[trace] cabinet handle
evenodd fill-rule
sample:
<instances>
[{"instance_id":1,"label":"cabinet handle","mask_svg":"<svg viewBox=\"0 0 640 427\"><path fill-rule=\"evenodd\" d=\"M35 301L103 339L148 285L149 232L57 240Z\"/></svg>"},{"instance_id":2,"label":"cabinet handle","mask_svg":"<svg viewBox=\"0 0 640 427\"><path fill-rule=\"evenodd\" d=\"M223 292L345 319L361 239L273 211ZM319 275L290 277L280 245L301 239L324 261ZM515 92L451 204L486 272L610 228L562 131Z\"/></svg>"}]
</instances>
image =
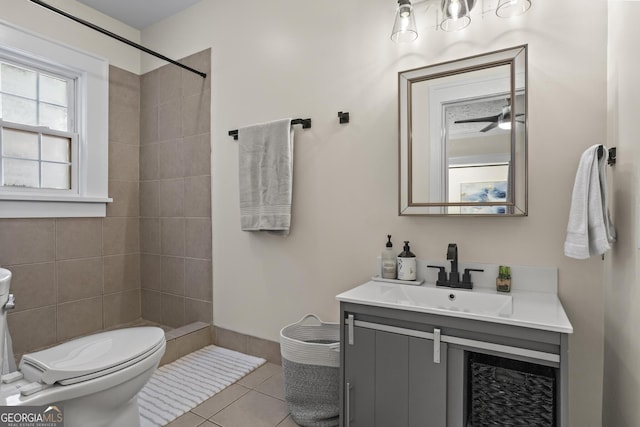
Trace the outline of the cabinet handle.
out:
<instances>
[{"instance_id":1,"label":"cabinet handle","mask_svg":"<svg viewBox=\"0 0 640 427\"><path fill-rule=\"evenodd\" d=\"M354 345L354 316L353 314L349 314L347 319L348 331L348 344L350 345Z\"/></svg>"},{"instance_id":2,"label":"cabinet handle","mask_svg":"<svg viewBox=\"0 0 640 427\"><path fill-rule=\"evenodd\" d=\"M433 334L433 361L434 363L438 364L440 363L441 331L440 329L434 329Z\"/></svg>"},{"instance_id":3,"label":"cabinet handle","mask_svg":"<svg viewBox=\"0 0 640 427\"><path fill-rule=\"evenodd\" d=\"M350 427L350 423L351 419L350 414L350 399L351 385L348 381L346 384L346 388L345 409L345 422L343 427Z\"/></svg>"}]
</instances>

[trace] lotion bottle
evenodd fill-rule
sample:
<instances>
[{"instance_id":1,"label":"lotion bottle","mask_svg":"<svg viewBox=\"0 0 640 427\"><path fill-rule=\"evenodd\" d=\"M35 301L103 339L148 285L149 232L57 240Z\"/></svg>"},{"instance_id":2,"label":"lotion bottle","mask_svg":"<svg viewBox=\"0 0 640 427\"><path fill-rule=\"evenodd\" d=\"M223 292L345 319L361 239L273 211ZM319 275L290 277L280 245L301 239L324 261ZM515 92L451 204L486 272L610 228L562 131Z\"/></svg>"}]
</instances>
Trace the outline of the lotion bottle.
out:
<instances>
[{"instance_id":1,"label":"lotion bottle","mask_svg":"<svg viewBox=\"0 0 640 427\"><path fill-rule=\"evenodd\" d=\"M381 258L381 277L388 279L396 279L397 275L397 259L395 254L393 250L393 246L391 240L391 235L387 235L388 241L386 244L386 248L382 251Z\"/></svg>"},{"instance_id":2,"label":"lotion bottle","mask_svg":"<svg viewBox=\"0 0 640 427\"><path fill-rule=\"evenodd\" d=\"M410 280L408 281L416 280L416 274L417 268L415 255L410 251L409 241L404 241L404 250L398 255L397 260L398 279L401 280Z\"/></svg>"}]
</instances>

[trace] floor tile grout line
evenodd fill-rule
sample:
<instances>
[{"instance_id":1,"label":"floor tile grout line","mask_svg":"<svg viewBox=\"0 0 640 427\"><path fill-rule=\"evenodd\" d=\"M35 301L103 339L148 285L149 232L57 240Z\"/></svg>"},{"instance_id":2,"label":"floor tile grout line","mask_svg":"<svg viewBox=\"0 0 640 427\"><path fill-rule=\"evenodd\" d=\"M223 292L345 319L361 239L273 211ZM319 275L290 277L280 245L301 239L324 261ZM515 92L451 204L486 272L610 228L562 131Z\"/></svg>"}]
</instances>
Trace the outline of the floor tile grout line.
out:
<instances>
[{"instance_id":1,"label":"floor tile grout line","mask_svg":"<svg viewBox=\"0 0 640 427\"><path fill-rule=\"evenodd\" d=\"M278 422L276 423L274 427L276 427L283 423L285 419L286 420L289 416L291 414L287 413L284 418L283 418Z\"/></svg>"},{"instance_id":2,"label":"floor tile grout line","mask_svg":"<svg viewBox=\"0 0 640 427\"><path fill-rule=\"evenodd\" d=\"M228 407L234 403L236 403L241 400L246 398L250 391L254 391L262 395L282 402L286 402L282 399L266 394L254 389L248 389L248 391L233 401L228 404L223 408L218 411L214 414L210 416L207 420L217 426L221 426L215 422L211 419ZM285 416L275 424L271 427L277 427L283 423L290 415L288 411Z\"/></svg>"},{"instance_id":3,"label":"floor tile grout line","mask_svg":"<svg viewBox=\"0 0 640 427\"><path fill-rule=\"evenodd\" d=\"M236 402L246 396L246 394L250 392L252 390L247 387L242 387L247 389L247 391L242 394L235 399L225 405L213 414L206 418L207 421L214 422L210 419L212 418L223 410L230 406L232 404ZM227 388L231 386L232 385L237 384L237 380L236 382L225 388ZM196 415L201 416L192 410L189 412L193 412ZM215 395L210 398L211 399L216 396Z\"/></svg>"},{"instance_id":4,"label":"floor tile grout line","mask_svg":"<svg viewBox=\"0 0 640 427\"><path fill-rule=\"evenodd\" d=\"M265 392L255 389L254 391L263 395L266 396L273 398L286 403L286 400L283 398L279 398L281 397L274 396Z\"/></svg>"},{"instance_id":5,"label":"floor tile grout line","mask_svg":"<svg viewBox=\"0 0 640 427\"><path fill-rule=\"evenodd\" d=\"M221 407L216 412L205 418L204 416L193 411L194 408L188 411L202 421L196 420L198 427L214 426L219 427L233 427L231 426L224 426L215 422L213 418L228 407L244 399L248 399L248 395L253 391L262 396L267 397L276 401L286 403L285 399L267 393L257 389L267 382L283 374L278 368L281 368L278 364L267 362L230 385L237 385L243 389L243 393ZM271 370L275 371L254 386L247 384L243 384L239 381L256 372L261 369L269 371ZM292 415L287 411L285 416L270 427L277 427L282 425ZM218 393L217 393L209 399L213 399Z\"/></svg>"}]
</instances>

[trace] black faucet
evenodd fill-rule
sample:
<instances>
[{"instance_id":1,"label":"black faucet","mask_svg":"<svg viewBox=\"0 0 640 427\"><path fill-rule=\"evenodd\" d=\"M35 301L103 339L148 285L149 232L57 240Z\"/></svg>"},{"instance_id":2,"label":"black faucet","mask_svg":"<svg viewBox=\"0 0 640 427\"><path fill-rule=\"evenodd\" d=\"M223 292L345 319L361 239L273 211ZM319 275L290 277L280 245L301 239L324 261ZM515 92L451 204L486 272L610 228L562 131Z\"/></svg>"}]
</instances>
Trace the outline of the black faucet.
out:
<instances>
[{"instance_id":1,"label":"black faucet","mask_svg":"<svg viewBox=\"0 0 640 427\"><path fill-rule=\"evenodd\" d=\"M457 244L453 243L448 245L446 259L451 261L451 270L448 279L445 267L439 266L427 265L428 268L439 268L438 278L436 282L437 286L456 288L471 289L473 288L473 284L471 280L471 271L483 272L483 269L477 269L465 268L464 273L462 277L462 281L460 281L460 275L458 269L458 253Z\"/></svg>"},{"instance_id":2,"label":"black faucet","mask_svg":"<svg viewBox=\"0 0 640 427\"><path fill-rule=\"evenodd\" d=\"M458 251L457 244L453 243L448 245L446 259L451 261L451 270L449 276L449 287L460 287L456 285L460 283L460 278L458 270Z\"/></svg>"}]
</instances>

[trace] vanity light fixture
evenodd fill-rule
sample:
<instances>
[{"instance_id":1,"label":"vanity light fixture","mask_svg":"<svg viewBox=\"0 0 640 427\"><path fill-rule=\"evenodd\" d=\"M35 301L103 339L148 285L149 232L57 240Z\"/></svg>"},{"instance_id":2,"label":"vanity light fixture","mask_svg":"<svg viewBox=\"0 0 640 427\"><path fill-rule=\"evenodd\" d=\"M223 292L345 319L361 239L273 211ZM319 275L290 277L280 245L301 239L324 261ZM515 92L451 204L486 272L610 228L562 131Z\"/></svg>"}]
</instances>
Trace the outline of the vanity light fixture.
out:
<instances>
[{"instance_id":1,"label":"vanity light fixture","mask_svg":"<svg viewBox=\"0 0 640 427\"><path fill-rule=\"evenodd\" d=\"M495 12L498 17L509 18L523 14L529 10L532 4L532 0L484 0L480 2L476 0L413 0L416 5L427 3L427 11L435 9L436 21L436 28L449 32L462 30L471 24L471 12L477 3L481 3L481 11L477 14L483 16L495 7ZM396 12L391 38L396 43L412 42L417 39L418 35L415 19L415 15L411 0L397 0L398 5ZM489 3L485 7L485 2Z\"/></svg>"},{"instance_id":2,"label":"vanity light fixture","mask_svg":"<svg viewBox=\"0 0 640 427\"><path fill-rule=\"evenodd\" d=\"M526 12L531 6L531 0L500 0L496 9L497 16L504 18L508 18L520 15Z\"/></svg>"},{"instance_id":3,"label":"vanity light fixture","mask_svg":"<svg viewBox=\"0 0 640 427\"><path fill-rule=\"evenodd\" d=\"M442 5L441 7L443 19L440 26L444 31L458 31L468 26L471 21L469 14L471 8L467 0L442 0Z\"/></svg>"},{"instance_id":4,"label":"vanity light fixture","mask_svg":"<svg viewBox=\"0 0 640 427\"><path fill-rule=\"evenodd\" d=\"M398 0L398 8L397 8L395 20L391 36L392 40L397 43L402 43L411 42L417 39L418 33L412 6L410 0Z\"/></svg>"}]
</instances>

